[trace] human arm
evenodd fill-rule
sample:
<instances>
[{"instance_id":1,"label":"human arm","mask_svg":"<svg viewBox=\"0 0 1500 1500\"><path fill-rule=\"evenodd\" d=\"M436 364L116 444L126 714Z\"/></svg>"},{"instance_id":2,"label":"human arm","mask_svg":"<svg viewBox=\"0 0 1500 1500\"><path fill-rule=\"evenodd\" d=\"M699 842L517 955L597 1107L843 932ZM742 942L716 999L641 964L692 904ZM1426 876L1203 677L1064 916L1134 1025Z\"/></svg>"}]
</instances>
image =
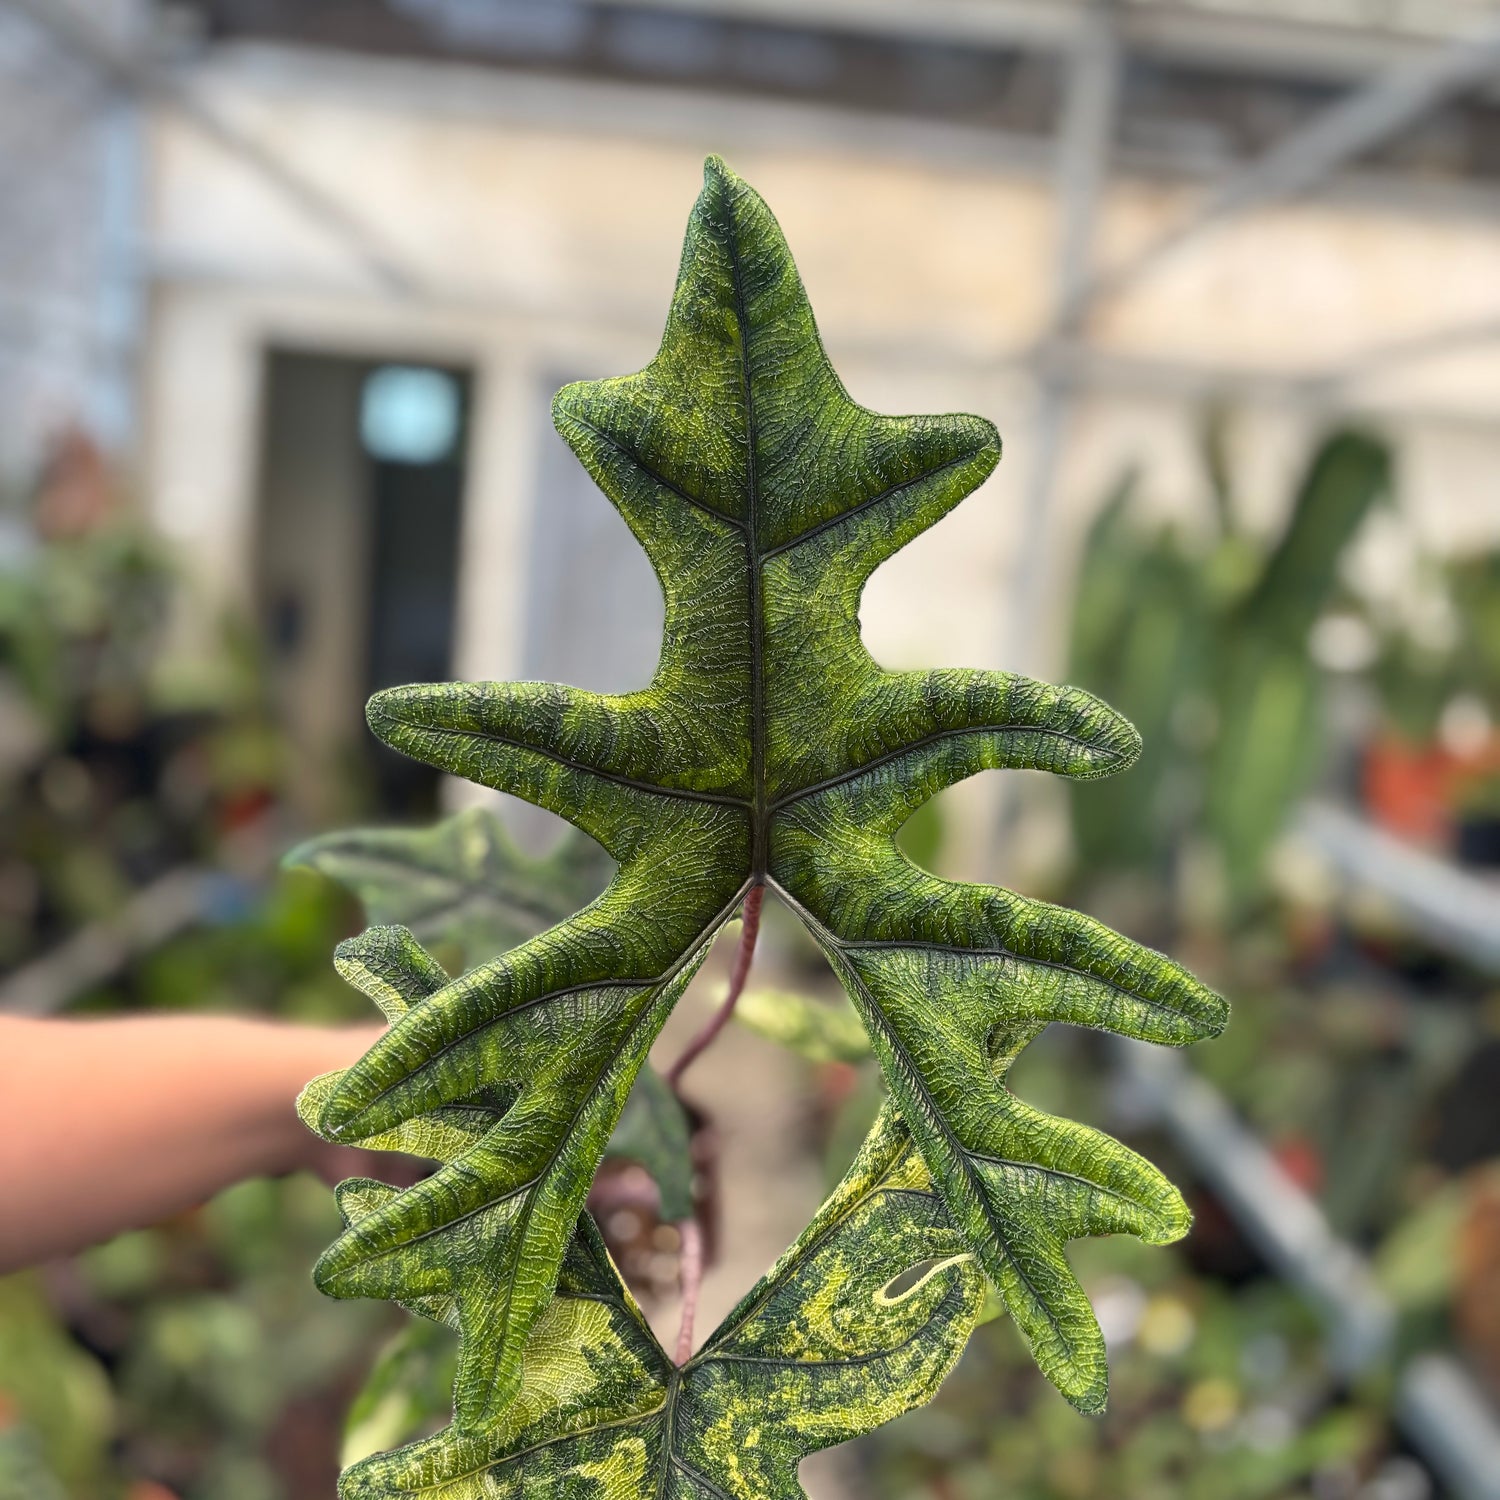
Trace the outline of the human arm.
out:
<instances>
[{"instance_id":1,"label":"human arm","mask_svg":"<svg viewBox=\"0 0 1500 1500\"><path fill-rule=\"evenodd\" d=\"M295 1097L312 1076L351 1064L373 1042L380 1028L318 1028L227 1016L145 1016L125 1018L44 1020L0 1016L0 1101L8 1127L0 1134L0 1274L85 1247L127 1229L145 1226L197 1205L238 1180L308 1168L336 1172L335 1153L348 1159L340 1176L358 1173L369 1154L325 1146L304 1129L294 1112Z\"/></svg>"}]
</instances>

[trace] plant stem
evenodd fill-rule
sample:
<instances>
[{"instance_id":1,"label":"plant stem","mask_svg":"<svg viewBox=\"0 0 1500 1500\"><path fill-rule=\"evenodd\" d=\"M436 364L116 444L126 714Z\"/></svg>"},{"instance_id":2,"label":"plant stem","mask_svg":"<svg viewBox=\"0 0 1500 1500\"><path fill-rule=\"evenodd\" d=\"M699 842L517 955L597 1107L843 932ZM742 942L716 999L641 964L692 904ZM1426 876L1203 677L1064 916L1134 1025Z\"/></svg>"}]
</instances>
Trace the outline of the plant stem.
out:
<instances>
[{"instance_id":1,"label":"plant stem","mask_svg":"<svg viewBox=\"0 0 1500 1500\"><path fill-rule=\"evenodd\" d=\"M665 1080L680 1098L680 1079L693 1062L711 1046L732 1016L751 970L758 933L765 886L757 884L748 891L743 904L741 941L733 965L725 998L709 1022L701 1029L667 1071ZM685 1364L692 1354L694 1325L704 1272L704 1243L702 1229L695 1215L677 1224L681 1239L680 1275L682 1294L681 1318L675 1357L678 1366Z\"/></svg>"},{"instance_id":2,"label":"plant stem","mask_svg":"<svg viewBox=\"0 0 1500 1500\"><path fill-rule=\"evenodd\" d=\"M728 990L724 1000L715 1014L668 1069L666 1080L675 1092L685 1071L712 1044L731 1017L745 985L752 964L758 933L765 886L757 884L748 891L743 904L741 941L731 973Z\"/></svg>"},{"instance_id":3,"label":"plant stem","mask_svg":"<svg viewBox=\"0 0 1500 1500\"><path fill-rule=\"evenodd\" d=\"M704 1250L702 1230L695 1217L690 1217L677 1225L681 1238L681 1263L680 1274L682 1293L681 1319L675 1353L675 1363L680 1367L690 1359L693 1349L694 1325L704 1271Z\"/></svg>"}]
</instances>

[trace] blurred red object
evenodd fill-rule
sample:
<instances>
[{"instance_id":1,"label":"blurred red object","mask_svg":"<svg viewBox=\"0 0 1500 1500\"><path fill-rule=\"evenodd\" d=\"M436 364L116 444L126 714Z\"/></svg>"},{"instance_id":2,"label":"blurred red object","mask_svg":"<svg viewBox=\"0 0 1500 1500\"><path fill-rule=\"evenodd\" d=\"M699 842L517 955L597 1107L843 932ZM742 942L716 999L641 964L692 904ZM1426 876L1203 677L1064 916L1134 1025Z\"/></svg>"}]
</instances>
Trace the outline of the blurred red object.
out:
<instances>
[{"instance_id":1,"label":"blurred red object","mask_svg":"<svg viewBox=\"0 0 1500 1500\"><path fill-rule=\"evenodd\" d=\"M1479 751L1462 756L1435 741L1415 746L1393 736L1379 738L1368 747L1364 758L1361 790L1365 807L1375 822L1398 836L1423 846L1446 849L1452 846L1457 814L1467 790L1477 782L1500 773L1500 736L1491 735Z\"/></svg>"},{"instance_id":2,"label":"blurred red object","mask_svg":"<svg viewBox=\"0 0 1500 1500\"><path fill-rule=\"evenodd\" d=\"M1324 1185L1325 1175L1322 1157L1315 1143L1308 1137L1298 1134L1285 1134L1272 1145L1273 1154L1278 1164L1291 1180L1308 1195L1316 1197Z\"/></svg>"},{"instance_id":3,"label":"blurred red object","mask_svg":"<svg viewBox=\"0 0 1500 1500\"><path fill-rule=\"evenodd\" d=\"M122 497L105 457L93 439L79 427L67 427L56 439L47 457L37 483L34 501L35 524L39 535L50 540L81 536L95 529L117 509Z\"/></svg>"}]
</instances>

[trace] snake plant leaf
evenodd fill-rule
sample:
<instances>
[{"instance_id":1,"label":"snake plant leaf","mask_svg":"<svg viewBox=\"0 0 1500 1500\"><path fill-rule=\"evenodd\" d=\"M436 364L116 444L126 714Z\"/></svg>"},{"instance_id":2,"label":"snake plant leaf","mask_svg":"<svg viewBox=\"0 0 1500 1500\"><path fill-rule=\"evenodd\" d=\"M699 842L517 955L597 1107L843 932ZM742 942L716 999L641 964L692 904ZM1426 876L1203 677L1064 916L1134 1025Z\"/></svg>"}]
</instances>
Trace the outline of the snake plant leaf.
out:
<instances>
[{"instance_id":1,"label":"snake plant leaf","mask_svg":"<svg viewBox=\"0 0 1500 1500\"><path fill-rule=\"evenodd\" d=\"M1076 913L988 887L947 883L910 864L894 841L904 819L943 788L987 768L1014 768L1093 778L1128 766L1139 746L1130 724L1090 694L996 671L885 671L860 641L859 596L872 571L978 487L1000 456L994 427L978 417L880 417L851 401L826 357L789 250L766 204L714 158L689 227L663 342L640 374L567 386L554 401L555 424L648 552L665 596L660 665L645 690L609 696L543 683L432 684L385 690L371 698L367 718L380 739L415 758L551 809L600 842L619 867L605 893L575 917L454 981L404 1018L344 1076L323 1108L322 1128L344 1140L383 1132L504 1078L521 1088L506 1122L451 1168L356 1224L323 1258L323 1285L343 1295L391 1295L416 1280L502 1266L502 1287L460 1363L459 1425L491 1421L520 1388L525 1338L543 1313L566 1239L636 1068L711 940L759 884L798 915L844 981L953 1222L998 1288L1046 1374L1082 1409L1098 1409L1106 1392L1102 1336L1061 1248L1070 1235L1130 1230L1157 1242L1180 1236L1189 1221L1180 1196L1149 1164L1097 1132L1029 1110L1003 1087L1003 1066L1048 1021L1068 1021L1178 1046L1220 1030L1224 1003L1174 963Z\"/></svg>"},{"instance_id":2,"label":"snake plant leaf","mask_svg":"<svg viewBox=\"0 0 1500 1500\"><path fill-rule=\"evenodd\" d=\"M1390 491L1392 464L1388 446L1370 434L1341 428L1318 442L1297 490L1283 533L1269 552L1235 523L1223 453L1211 440L1206 462L1220 517L1220 536L1210 545L1144 522L1133 506L1129 476L1116 490L1091 528L1078 576L1070 669L1075 679L1119 703L1145 735L1145 751L1129 775L1103 786L1073 788L1075 844L1086 870L1171 869L1191 821L1219 856L1230 917L1244 913L1263 888L1265 856L1319 761L1324 678L1308 648L1312 625L1338 599L1340 567L1371 511Z\"/></svg>"},{"instance_id":3,"label":"snake plant leaf","mask_svg":"<svg viewBox=\"0 0 1500 1500\"><path fill-rule=\"evenodd\" d=\"M369 924L406 926L424 947L458 950L465 969L506 950L570 915L604 889L612 867L599 845L571 829L546 858L530 858L516 846L501 819L489 810L475 807L426 829L361 829L331 832L305 841L284 857L284 866L314 869L345 887L361 901Z\"/></svg>"},{"instance_id":4,"label":"snake plant leaf","mask_svg":"<svg viewBox=\"0 0 1500 1500\"><path fill-rule=\"evenodd\" d=\"M1315 774L1323 736L1324 679L1307 646L1311 627L1336 596L1340 564L1371 511L1391 493L1392 456L1384 441L1356 429L1335 431L1316 448L1297 492L1288 524L1248 597L1225 619L1217 675L1220 729L1207 764L1203 820L1221 850L1232 901L1242 908L1258 888L1266 852Z\"/></svg>"},{"instance_id":5,"label":"snake plant leaf","mask_svg":"<svg viewBox=\"0 0 1500 1500\"><path fill-rule=\"evenodd\" d=\"M846 1177L801 1236L683 1368L674 1367L629 1297L587 1216L570 1245L554 1299L529 1336L524 1382L515 1404L486 1432L453 1429L353 1466L341 1479L340 1500L567 1500L571 1497L628 1500L647 1495L683 1500L793 1500L804 1495L796 1471L806 1455L865 1433L930 1398L959 1356L984 1303L986 1284L960 1234L954 1230L898 1117L886 1110ZM345 1212L367 1210L350 1196Z\"/></svg>"}]
</instances>

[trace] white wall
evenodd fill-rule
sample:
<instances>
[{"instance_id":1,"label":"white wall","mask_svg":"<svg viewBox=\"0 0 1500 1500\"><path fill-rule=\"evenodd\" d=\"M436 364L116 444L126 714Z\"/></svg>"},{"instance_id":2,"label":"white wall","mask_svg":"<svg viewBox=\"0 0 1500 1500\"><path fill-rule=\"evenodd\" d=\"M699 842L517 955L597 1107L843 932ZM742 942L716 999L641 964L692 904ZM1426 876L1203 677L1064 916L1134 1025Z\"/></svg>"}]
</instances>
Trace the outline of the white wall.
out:
<instances>
[{"instance_id":1,"label":"white wall","mask_svg":"<svg viewBox=\"0 0 1500 1500\"><path fill-rule=\"evenodd\" d=\"M1014 362L1049 305L1054 233L1051 187L1030 163L984 158L971 134L871 125L809 110L483 72L244 50L197 80L206 98L344 204L419 288L403 299L378 289L349 248L224 152L165 115L151 127L152 245L157 274L148 365L150 486L159 517L224 597L242 597L253 493L258 363L267 343L463 360L478 372L477 440L468 505L457 671L499 677L520 670L527 613L527 560L538 464L537 388L550 372L622 373L651 357L671 291L682 231L707 150L722 150L775 208L798 258L831 353L856 398L882 410L975 410L997 420L1008 446L999 473L953 517L911 546L870 585L864 613L870 645L883 660L1005 666L1019 648L1002 635L1028 457L1031 387ZM1403 499L1420 534L1445 547L1500 539L1500 346L1435 357L1315 399L1274 385L1278 377L1316 374L1393 339L1500 318L1500 217L1456 212L1421 218L1379 203L1317 202L1280 207L1216 229L1099 315L1094 333L1112 363L1089 377L1069 423L1042 596L1051 606L1029 661L1055 671L1073 549L1108 482L1127 460L1146 467L1153 503L1192 518L1203 494L1194 460L1194 412L1209 388L1238 392L1243 414L1235 440L1248 495L1263 525L1274 519L1308 439L1332 409L1352 408L1384 419L1401 447ZM1121 255L1187 207L1186 193L1129 181L1113 188L1103 214L1103 252ZM966 815L976 862L987 837L982 789Z\"/></svg>"},{"instance_id":2,"label":"white wall","mask_svg":"<svg viewBox=\"0 0 1500 1500\"><path fill-rule=\"evenodd\" d=\"M133 363L139 311L134 258L140 208L138 119L132 102L102 85L93 70L21 11L0 7L0 415L0 485L29 480L54 439L65 427L81 426L111 452L128 458L133 422ZM140 31L143 0L96 0L91 9L95 24L111 37L126 43Z\"/></svg>"}]
</instances>

